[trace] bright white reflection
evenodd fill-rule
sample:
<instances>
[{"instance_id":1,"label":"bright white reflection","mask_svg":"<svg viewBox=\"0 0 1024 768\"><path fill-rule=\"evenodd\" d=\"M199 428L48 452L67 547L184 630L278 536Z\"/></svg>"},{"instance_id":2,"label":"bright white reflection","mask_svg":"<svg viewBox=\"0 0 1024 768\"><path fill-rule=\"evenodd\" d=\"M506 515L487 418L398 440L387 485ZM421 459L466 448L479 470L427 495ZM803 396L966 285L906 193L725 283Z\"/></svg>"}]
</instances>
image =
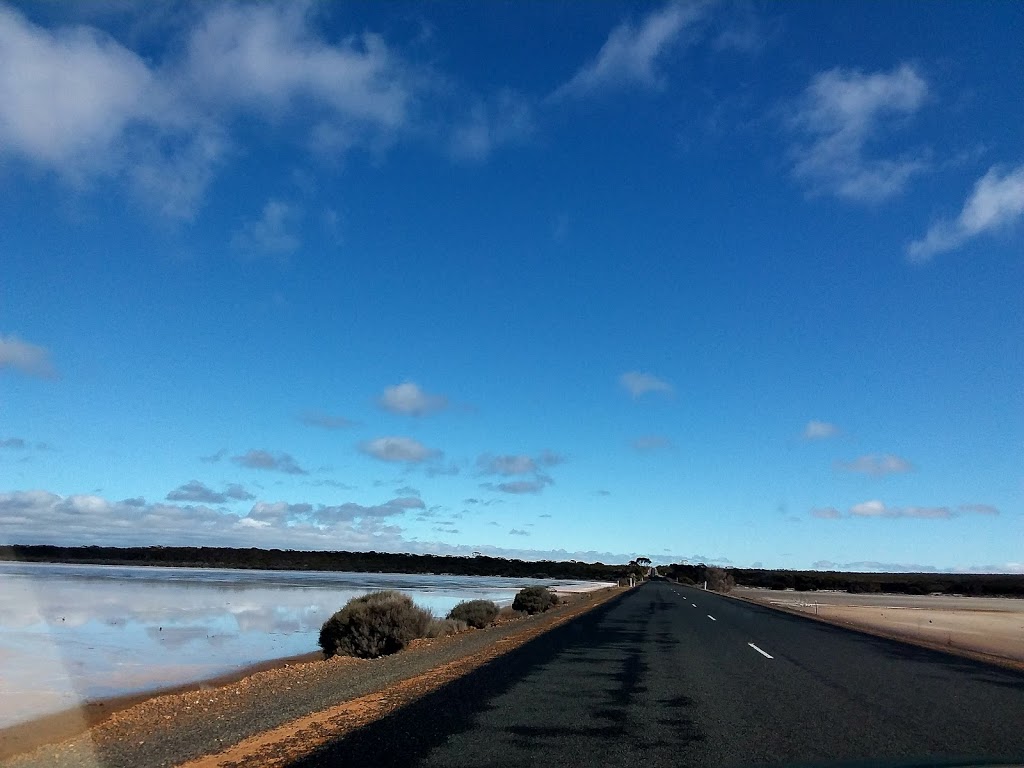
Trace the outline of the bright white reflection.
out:
<instances>
[{"instance_id":1,"label":"bright white reflection","mask_svg":"<svg viewBox=\"0 0 1024 768\"><path fill-rule=\"evenodd\" d=\"M595 587L593 583L483 577L101 566L0 563L0 691L0 727L70 707L87 700L156 689L211 677L261 661L316 651L321 623L353 596L377 589L398 589L411 595L416 602L442 616L460 600L482 598L508 605L519 588L530 584Z\"/></svg>"}]
</instances>

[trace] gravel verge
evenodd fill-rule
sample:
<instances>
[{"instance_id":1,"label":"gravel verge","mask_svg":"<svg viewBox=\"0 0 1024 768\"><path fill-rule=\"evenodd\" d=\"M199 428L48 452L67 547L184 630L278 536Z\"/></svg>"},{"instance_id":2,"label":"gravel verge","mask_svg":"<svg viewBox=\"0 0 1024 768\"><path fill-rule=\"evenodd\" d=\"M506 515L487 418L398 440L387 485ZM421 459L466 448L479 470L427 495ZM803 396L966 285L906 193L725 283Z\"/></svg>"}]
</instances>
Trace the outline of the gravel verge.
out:
<instances>
[{"instance_id":1,"label":"gravel verge","mask_svg":"<svg viewBox=\"0 0 1024 768\"><path fill-rule=\"evenodd\" d=\"M88 766L98 768L174 766L214 753L250 738L397 685L422 678L422 685L404 685L401 695L390 697L400 704L459 675L461 666L466 671L624 592L613 588L574 597L548 613L450 637L416 641L404 652L372 661L341 657L325 661L319 660L262 671L225 686L154 697L117 713L74 738L8 758L1 763L5 768L64 768ZM376 705L361 707L360 725L377 710L381 716L394 707L387 696L376 698ZM345 719L344 714L335 713L334 720ZM440 668L444 674L430 675Z\"/></svg>"}]
</instances>

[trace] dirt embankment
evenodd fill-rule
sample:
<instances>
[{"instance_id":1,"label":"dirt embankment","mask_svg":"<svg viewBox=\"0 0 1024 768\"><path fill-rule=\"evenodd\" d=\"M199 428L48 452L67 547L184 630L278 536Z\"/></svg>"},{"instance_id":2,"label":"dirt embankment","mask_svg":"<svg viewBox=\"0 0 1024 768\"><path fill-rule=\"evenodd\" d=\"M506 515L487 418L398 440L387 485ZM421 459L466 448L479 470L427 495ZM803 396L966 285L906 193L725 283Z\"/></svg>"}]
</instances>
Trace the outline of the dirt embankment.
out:
<instances>
[{"instance_id":1,"label":"dirt embankment","mask_svg":"<svg viewBox=\"0 0 1024 768\"><path fill-rule=\"evenodd\" d=\"M944 650L1015 668L1024 669L1024 600L1007 598L984 598L955 596L857 595L843 593L778 591L748 588L735 588L733 595L777 608L816 617L820 620L936 649Z\"/></svg>"},{"instance_id":2,"label":"dirt embankment","mask_svg":"<svg viewBox=\"0 0 1024 768\"><path fill-rule=\"evenodd\" d=\"M416 641L400 654L370 661L351 658L302 661L260 671L214 688L207 684L188 690L136 701L109 702L110 714L76 710L0 732L0 761L5 768L92 766L103 768L187 765L191 768L222 766L279 766L310 752L321 744L374 720L595 607L625 592L621 589L612 588L566 597L564 603L548 613L450 637Z\"/></svg>"}]
</instances>

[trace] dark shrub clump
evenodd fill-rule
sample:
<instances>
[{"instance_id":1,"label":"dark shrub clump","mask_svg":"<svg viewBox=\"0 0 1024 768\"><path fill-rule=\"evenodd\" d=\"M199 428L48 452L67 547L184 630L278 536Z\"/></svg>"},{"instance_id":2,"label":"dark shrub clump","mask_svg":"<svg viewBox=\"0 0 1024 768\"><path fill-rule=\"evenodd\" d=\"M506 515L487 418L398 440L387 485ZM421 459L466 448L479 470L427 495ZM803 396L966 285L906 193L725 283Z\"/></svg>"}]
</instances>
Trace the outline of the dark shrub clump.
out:
<instances>
[{"instance_id":1,"label":"dark shrub clump","mask_svg":"<svg viewBox=\"0 0 1024 768\"><path fill-rule=\"evenodd\" d=\"M477 600L463 601L454 606L447 616L447 619L460 620L472 627L480 629L488 626L494 622L499 612L499 607L492 601L479 599Z\"/></svg>"},{"instance_id":2,"label":"dark shrub clump","mask_svg":"<svg viewBox=\"0 0 1024 768\"><path fill-rule=\"evenodd\" d=\"M522 589L516 596L512 606L514 610L526 612L532 615L546 611L558 603L558 597L546 588L539 586L532 586Z\"/></svg>"},{"instance_id":3,"label":"dark shrub clump","mask_svg":"<svg viewBox=\"0 0 1024 768\"><path fill-rule=\"evenodd\" d=\"M410 597L397 591L387 590L367 594L353 599L324 623L319 634L319 645L327 658L337 655L346 655L367 658L374 658L400 651L412 640L426 635L432 617L429 611L415 605Z\"/></svg>"}]
</instances>

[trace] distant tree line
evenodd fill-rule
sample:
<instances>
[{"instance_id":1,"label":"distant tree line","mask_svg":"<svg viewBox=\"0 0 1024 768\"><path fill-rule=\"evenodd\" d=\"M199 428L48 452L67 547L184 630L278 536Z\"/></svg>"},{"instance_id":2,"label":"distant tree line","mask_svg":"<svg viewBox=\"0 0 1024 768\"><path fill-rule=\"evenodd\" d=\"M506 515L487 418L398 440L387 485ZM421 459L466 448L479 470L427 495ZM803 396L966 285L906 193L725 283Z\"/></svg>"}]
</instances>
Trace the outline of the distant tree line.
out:
<instances>
[{"instance_id":1,"label":"distant tree line","mask_svg":"<svg viewBox=\"0 0 1024 768\"><path fill-rule=\"evenodd\" d=\"M739 585L780 590L792 589L798 591L832 590L853 593L889 593L915 595L940 594L954 594L976 596L1024 597L1024 574L893 573L853 573L830 571L810 571L728 568L724 571ZM659 572L669 578L689 583L702 584L709 576L710 567L703 564L676 564L659 567Z\"/></svg>"},{"instance_id":2,"label":"distant tree line","mask_svg":"<svg viewBox=\"0 0 1024 768\"><path fill-rule=\"evenodd\" d=\"M622 565L568 561L528 561L479 555L471 557L374 552L320 551L303 551L274 549L206 547L105 547L99 546L65 547L45 545L13 545L0 548L0 560L38 562L115 565L135 565L282 570L309 570L386 573L441 574L476 576L501 576L523 578L616 581L629 573L629 565Z\"/></svg>"}]
</instances>

